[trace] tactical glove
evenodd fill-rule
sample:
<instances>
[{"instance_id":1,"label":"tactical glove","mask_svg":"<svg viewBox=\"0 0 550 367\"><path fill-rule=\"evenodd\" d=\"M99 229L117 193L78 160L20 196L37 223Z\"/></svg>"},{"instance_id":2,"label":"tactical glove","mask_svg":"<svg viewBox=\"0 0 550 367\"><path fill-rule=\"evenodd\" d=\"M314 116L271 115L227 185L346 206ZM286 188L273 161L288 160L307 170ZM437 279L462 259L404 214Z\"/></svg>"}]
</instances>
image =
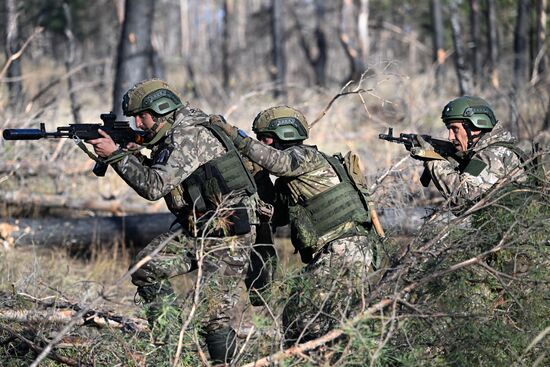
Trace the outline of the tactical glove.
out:
<instances>
[{"instance_id":1,"label":"tactical glove","mask_svg":"<svg viewBox=\"0 0 550 367\"><path fill-rule=\"evenodd\" d=\"M417 159L425 161L430 160L445 160L442 156L434 150L434 148L419 135L417 135L416 138L419 146L413 147L410 149L410 153L411 157Z\"/></svg>"},{"instance_id":2,"label":"tactical glove","mask_svg":"<svg viewBox=\"0 0 550 367\"><path fill-rule=\"evenodd\" d=\"M209 118L210 123L219 127L228 135L231 136L235 127L227 122L223 116L221 115L210 115Z\"/></svg>"},{"instance_id":3,"label":"tactical glove","mask_svg":"<svg viewBox=\"0 0 550 367\"><path fill-rule=\"evenodd\" d=\"M209 115L209 121L210 123L219 127L235 142L241 138L247 137L245 132L232 125L228 123L222 115Z\"/></svg>"}]
</instances>

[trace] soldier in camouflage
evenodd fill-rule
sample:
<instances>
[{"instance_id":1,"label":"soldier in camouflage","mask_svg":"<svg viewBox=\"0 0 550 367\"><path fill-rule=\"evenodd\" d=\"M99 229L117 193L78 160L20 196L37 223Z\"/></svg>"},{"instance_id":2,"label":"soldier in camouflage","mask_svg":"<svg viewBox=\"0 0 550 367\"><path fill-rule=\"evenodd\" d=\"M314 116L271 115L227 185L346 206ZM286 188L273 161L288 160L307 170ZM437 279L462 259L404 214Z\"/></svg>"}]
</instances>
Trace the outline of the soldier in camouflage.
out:
<instances>
[{"instance_id":1,"label":"soldier in camouflage","mask_svg":"<svg viewBox=\"0 0 550 367\"><path fill-rule=\"evenodd\" d=\"M469 208L474 203L499 180L505 178L512 180L521 179L524 175L519 148L515 147L516 139L498 124L493 111L487 102L479 97L463 96L450 101L444 108L442 112L442 119L449 131L449 139L457 149L460 162L451 159L447 160L430 160L425 158L433 148L420 137L419 141L421 148L411 149L411 156L425 161L425 169L429 174L437 189L449 203L454 214L459 214Z\"/></svg>"},{"instance_id":2,"label":"soldier in camouflage","mask_svg":"<svg viewBox=\"0 0 550 367\"><path fill-rule=\"evenodd\" d=\"M126 147L119 147L104 133L102 138L90 141L99 157L106 157L119 176L141 196L149 200L164 198L170 211L176 216L182 232L176 235L172 232L164 234L154 240L137 255L136 263L165 244L159 252L132 274L132 281L137 287L137 292L145 303L147 315L156 339L177 338L181 323L180 312L169 278L196 270L200 261L203 276L199 312L204 312L206 321L200 325L212 360L219 362L229 361L234 353L236 333L230 326L230 316L244 288L243 280L248 266L250 250L255 238L254 224L258 223L256 208L257 197L256 187L241 158L231 142L220 129L210 124L207 114L183 104L175 91L163 81L154 79L138 83L126 93L123 99L123 111L126 116L135 116L136 126L149 133L150 139L146 146L151 149L150 159Z\"/></svg>"},{"instance_id":3,"label":"soldier in camouflage","mask_svg":"<svg viewBox=\"0 0 550 367\"><path fill-rule=\"evenodd\" d=\"M366 191L361 191L350 178L341 159L324 154L315 147L303 144L308 135L308 126L304 114L285 105L268 109L258 114L253 123L253 129L260 141L250 138L240 130L219 119L214 122L224 129L241 153L278 178L275 185L277 195L273 225L278 226L290 224L292 243L307 266L295 282L283 314L286 342L291 343L311 339L321 335L338 323L340 317L347 317L353 309L349 304L358 302L359 294L365 288L367 272L371 269L373 257L370 219L366 201Z\"/></svg>"}]
</instances>

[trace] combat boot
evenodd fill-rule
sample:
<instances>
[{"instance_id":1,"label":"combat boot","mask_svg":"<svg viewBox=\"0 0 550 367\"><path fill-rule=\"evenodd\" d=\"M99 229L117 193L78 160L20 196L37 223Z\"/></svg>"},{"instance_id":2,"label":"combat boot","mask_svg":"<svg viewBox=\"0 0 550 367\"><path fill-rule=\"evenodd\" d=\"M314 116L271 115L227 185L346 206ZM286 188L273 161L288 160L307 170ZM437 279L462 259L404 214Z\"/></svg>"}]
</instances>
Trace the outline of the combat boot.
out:
<instances>
[{"instance_id":1,"label":"combat boot","mask_svg":"<svg viewBox=\"0 0 550 367\"><path fill-rule=\"evenodd\" d=\"M181 323L180 310L177 304L175 293L169 283L165 282L143 286L138 286L137 292L144 302L144 306L148 322L151 329L151 334L155 342L159 344L163 344L168 342L170 337L179 335Z\"/></svg>"},{"instance_id":2,"label":"combat boot","mask_svg":"<svg viewBox=\"0 0 550 367\"><path fill-rule=\"evenodd\" d=\"M211 363L230 363L236 352L236 342L237 334L231 327L210 332L205 336L205 340L210 356Z\"/></svg>"}]
</instances>

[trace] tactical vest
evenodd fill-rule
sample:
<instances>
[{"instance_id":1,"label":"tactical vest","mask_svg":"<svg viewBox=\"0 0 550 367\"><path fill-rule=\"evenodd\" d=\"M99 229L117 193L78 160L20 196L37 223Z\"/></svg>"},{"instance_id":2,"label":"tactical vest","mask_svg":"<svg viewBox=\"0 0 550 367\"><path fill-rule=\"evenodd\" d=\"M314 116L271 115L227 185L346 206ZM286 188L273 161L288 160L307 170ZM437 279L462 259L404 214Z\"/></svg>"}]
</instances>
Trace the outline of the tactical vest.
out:
<instances>
[{"instance_id":1,"label":"tactical vest","mask_svg":"<svg viewBox=\"0 0 550 367\"><path fill-rule=\"evenodd\" d=\"M295 247L300 251L305 248L312 248L315 252L318 239L345 223L352 222L364 228L366 232L371 226L368 202L368 194L365 189L358 186L351 178L343 162L343 158L340 154L333 156L328 156L320 152L337 174L341 182L327 190L301 202L289 208L292 241ZM359 234L354 228L344 235L345 237ZM328 240L332 242L336 237Z\"/></svg>"},{"instance_id":2,"label":"tactical vest","mask_svg":"<svg viewBox=\"0 0 550 367\"><path fill-rule=\"evenodd\" d=\"M200 218L198 222L199 230L207 223L217 209L222 197L232 192L244 192L249 197L255 194L257 190L254 180L250 173L245 167L241 157L232 142L220 128L211 124L200 124L211 132L224 146L227 152L223 155L207 162L197 169L186 179L181 184L187 200L194 210L195 216ZM250 223L245 203L240 202L236 205L232 205L233 209L227 220L230 225L229 230L218 233L210 233L209 236L223 236L244 234L250 232Z\"/></svg>"}]
</instances>

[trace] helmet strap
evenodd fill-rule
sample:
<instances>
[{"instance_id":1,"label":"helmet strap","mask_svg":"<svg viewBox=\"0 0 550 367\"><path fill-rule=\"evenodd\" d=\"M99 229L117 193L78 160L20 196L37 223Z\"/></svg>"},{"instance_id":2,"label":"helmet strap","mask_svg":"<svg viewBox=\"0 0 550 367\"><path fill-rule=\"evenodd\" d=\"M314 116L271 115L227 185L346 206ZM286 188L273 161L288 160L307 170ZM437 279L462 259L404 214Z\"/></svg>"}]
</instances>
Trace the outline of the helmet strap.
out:
<instances>
[{"instance_id":1,"label":"helmet strap","mask_svg":"<svg viewBox=\"0 0 550 367\"><path fill-rule=\"evenodd\" d=\"M149 145L152 145L159 141L173 125L174 120L175 122L176 111L178 110L174 110L171 116L156 116L152 119L154 119L155 123L149 130L153 136L151 140L149 141ZM161 128L161 124L163 124L162 126Z\"/></svg>"},{"instance_id":2,"label":"helmet strap","mask_svg":"<svg viewBox=\"0 0 550 367\"><path fill-rule=\"evenodd\" d=\"M467 143L467 149L469 150L480 140L474 141L475 138L480 138L484 133L481 129L479 132L474 135L472 132L471 125L472 124L468 121L463 121L463 126L466 132L468 140Z\"/></svg>"}]
</instances>

